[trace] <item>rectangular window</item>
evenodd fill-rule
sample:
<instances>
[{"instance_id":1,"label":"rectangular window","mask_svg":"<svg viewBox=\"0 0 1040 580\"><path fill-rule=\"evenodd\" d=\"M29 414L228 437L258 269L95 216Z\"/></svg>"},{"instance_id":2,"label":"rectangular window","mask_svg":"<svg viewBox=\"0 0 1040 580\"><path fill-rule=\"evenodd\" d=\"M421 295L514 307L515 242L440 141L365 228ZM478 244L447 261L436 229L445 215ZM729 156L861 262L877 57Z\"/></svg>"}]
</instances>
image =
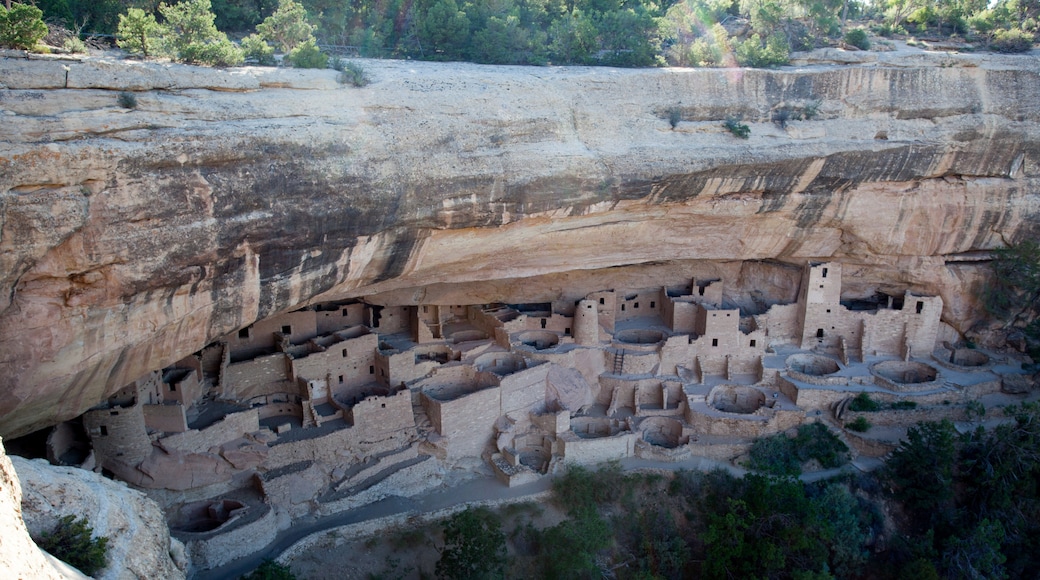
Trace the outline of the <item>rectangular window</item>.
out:
<instances>
[{"instance_id":1,"label":"rectangular window","mask_svg":"<svg viewBox=\"0 0 1040 580\"><path fill-rule=\"evenodd\" d=\"M292 329L290 325L283 325L281 328L281 332L284 334L288 335L292 334Z\"/></svg>"},{"instance_id":2,"label":"rectangular window","mask_svg":"<svg viewBox=\"0 0 1040 580\"><path fill-rule=\"evenodd\" d=\"M542 329L545 329L547 326L547 320L543 318L542 318L540 322L540 325Z\"/></svg>"},{"instance_id":3,"label":"rectangular window","mask_svg":"<svg viewBox=\"0 0 1040 580\"><path fill-rule=\"evenodd\" d=\"M344 308L343 310L342 308L342 315L343 317L347 317L349 316L349 312L348 309Z\"/></svg>"},{"instance_id":4,"label":"rectangular window","mask_svg":"<svg viewBox=\"0 0 1040 580\"><path fill-rule=\"evenodd\" d=\"M828 267L827 269L826 267L822 269L822 277L825 278L827 277L828 271Z\"/></svg>"},{"instance_id":5,"label":"rectangular window","mask_svg":"<svg viewBox=\"0 0 1040 580\"><path fill-rule=\"evenodd\" d=\"M651 301L650 304L650 308L652 308L652 309L656 307L656 305L655 301Z\"/></svg>"},{"instance_id":6,"label":"rectangular window","mask_svg":"<svg viewBox=\"0 0 1040 580\"><path fill-rule=\"evenodd\" d=\"M817 330L816 337L819 338L823 338L824 336L824 330L821 328Z\"/></svg>"},{"instance_id":7,"label":"rectangular window","mask_svg":"<svg viewBox=\"0 0 1040 580\"><path fill-rule=\"evenodd\" d=\"M345 358L348 356L347 349L342 349L342 357Z\"/></svg>"},{"instance_id":8,"label":"rectangular window","mask_svg":"<svg viewBox=\"0 0 1040 580\"><path fill-rule=\"evenodd\" d=\"M717 347L718 345L718 340L719 339L716 338L712 339L712 345L713 347Z\"/></svg>"},{"instance_id":9,"label":"rectangular window","mask_svg":"<svg viewBox=\"0 0 1040 580\"><path fill-rule=\"evenodd\" d=\"M344 377L343 375L339 375L338 377L338 381L341 385L344 381Z\"/></svg>"},{"instance_id":10,"label":"rectangular window","mask_svg":"<svg viewBox=\"0 0 1040 580\"><path fill-rule=\"evenodd\" d=\"M107 436L108 434L107 426L102 425L101 427L100 425L100 434L103 436Z\"/></svg>"},{"instance_id":11,"label":"rectangular window","mask_svg":"<svg viewBox=\"0 0 1040 580\"><path fill-rule=\"evenodd\" d=\"M625 311L625 306L626 305L622 304L621 309L621 311Z\"/></svg>"},{"instance_id":12,"label":"rectangular window","mask_svg":"<svg viewBox=\"0 0 1040 580\"><path fill-rule=\"evenodd\" d=\"M369 373L371 374L375 374L375 369L373 365L370 365L369 369Z\"/></svg>"},{"instance_id":13,"label":"rectangular window","mask_svg":"<svg viewBox=\"0 0 1040 580\"><path fill-rule=\"evenodd\" d=\"M750 339L750 347L756 347L756 340L752 339L751 341Z\"/></svg>"},{"instance_id":14,"label":"rectangular window","mask_svg":"<svg viewBox=\"0 0 1040 580\"><path fill-rule=\"evenodd\" d=\"M600 299L599 297L599 303L600 305L604 305L605 304L605 300L602 296Z\"/></svg>"},{"instance_id":15,"label":"rectangular window","mask_svg":"<svg viewBox=\"0 0 1040 580\"><path fill-rule=\"evenodd\" d=\"M169 389L172 392L176 392L177 388L175 384L170 384Z\"/></svg>"},{"instance_id":16,"label":"rectangular window","mask_svg":"<svg viewBox=\"0 0 1040 580\"><path fill-rule=\"evenodd\" d=\"M923 301L918 301L916 305L916 311L917 315L922 313L924 304Z\"/></svg>"},{"instance_id":17,"label":"rectangular window","mask_svg":"<svg viewBox=\"0 0 1040 580\"><path fill-rule=\"evenodd\" d=\"M565 328L565 335L570 335L571 330L568 326L568 328Z\"/></svg>"},{"instance_id":18,"label":"rectangular window","mask_svg":"<svg viewBox=\"0 0 1040 580\"><path fill-rule=\"evenodd\" d=\"M639 303L637 302L634 303L634 308L638 309L639 307Z\"/></svg>"},{"instance_id":19,"label":"rectangular window","mask_svg":"<svg viewBox=\"0 0 1040 580\"><path fill-rule=\"evenodd\" d=\"M248 339L250 334L250 330L249 327L245 327L247 328L243 328L238 331L238 338L241 339Z\"/></svg>"}]
</instances>

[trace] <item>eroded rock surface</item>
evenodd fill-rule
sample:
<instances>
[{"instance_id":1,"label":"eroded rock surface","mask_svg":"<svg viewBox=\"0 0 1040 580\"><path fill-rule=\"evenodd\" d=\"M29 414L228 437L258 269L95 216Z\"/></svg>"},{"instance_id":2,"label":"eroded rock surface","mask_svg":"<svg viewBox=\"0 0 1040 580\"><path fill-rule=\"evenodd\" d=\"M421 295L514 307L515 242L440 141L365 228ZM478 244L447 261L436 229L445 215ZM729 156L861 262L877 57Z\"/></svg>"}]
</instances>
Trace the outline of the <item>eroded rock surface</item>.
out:
<instances>
[{"instance_id":1,"label":"eroded rock surface","mask_svg":"<svg viewBox=\"0 0 1040 580\"><path fill-rule=\"evenodd\" d=\"M972 288L984 274L978 252L1040 232L1040 61L1033 56L880 54L869 62L844 66L816 65L778 70L621 70L602 68L529 68L377 61L365 63L374 83L362 90L337 85L334 71L221 70L92 60L71 63L0 59L0 321L0 435L15 436L78 415L123 385L253 321L309 303L362 296L377 304L461 304L577 298L597 288L653 286L720 274L743 281L728 290L727 301L749 308L788 300L801 265L810 258L842 261L849 293L907 289L943 296L945 322L963 333L979 319ZM750 140L737 139L722 126L733 115L751 126ZM117 90L135 90L139 107L130 111L117 105ZM777 122L784 109L814 118ZM667 118L669 109L679 108L683 120L673 129Z\"/></svg>"},{"instance_id":2,"label":"eroded rock surface","mask_svg":"<svg viewBox=\"0 0 1040 580\"><path fill-rule=\"evenodd\" d=\"M22 485L21 509L29 534L37 535L52 530L60 518L67 515L86 518L97 536L108 536L108 565L95 577L108 580L147 578L184 579L187 566L183 545L171 539L164 516L156 503L143 494L95 473L76 468L52 466L43 460L31 460L11 455L11 461Z\"/></svg>"}]
</instances>

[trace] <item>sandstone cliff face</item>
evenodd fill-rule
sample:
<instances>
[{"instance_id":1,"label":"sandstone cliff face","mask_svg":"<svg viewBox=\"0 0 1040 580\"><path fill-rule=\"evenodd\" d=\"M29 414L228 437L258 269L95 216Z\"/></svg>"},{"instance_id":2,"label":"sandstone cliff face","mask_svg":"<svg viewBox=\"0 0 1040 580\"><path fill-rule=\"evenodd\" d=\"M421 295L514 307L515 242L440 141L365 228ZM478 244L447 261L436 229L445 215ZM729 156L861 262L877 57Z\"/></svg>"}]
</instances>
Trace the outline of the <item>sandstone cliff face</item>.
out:
<instances>
[{"instance_id":1,"label":"sandstone cliff face","mask_svg":"<svg viewBox=\"0 0 1040 580\"><path fill-rule=\"evenodd\" d=\"M184 579L187 563L184 548L177 540L171 540L165 519L157 504L142 493L94 473L77 468L52 466L43 460L30 460L11 455L11 461L22 485L21 507L26 526L31 534L38 535L53 529L61 517L68 515L87 518L96 535L108 537L108 565L95 577L110 580L147 578ZM179 565L175 562L171 553L176 555Z\"/></svg>"},{"instance_id":2,"label":"sandstone cliff face","mask_svg":"<svg viewBox=\"0 0 1040 580\"><path fill-rule=\"evenodd\" d=\"M66 578L86 578L75 574L75 570L64 566L52 564L44 552L37 547L29 535L22 517L22 488L11 462L0 446L0 570L5 578L43 580L56 580Z\"/></svg>"},{"instance_id":3,"label":"sandstone cliff face","mask_svg":"<svg viewBox=\"0 0 1040 580\"><path fill-rule=\"evenodd\" d=\"M668 285L713 271L741 281L727 297L744 306L789 299L796 265L810 259L841 260L850 293L882 288L942 294L948 323L964 332L978 319L971 287L983 273L971 253L1040 233L1040 60L1034 57L894 53L850 66L815 65L777 70L646 70L526 68L382 61L365 62L374 82L363 90L339 86L333 71L223 70L96 60L69 63L0 59L0 374L0 435L13 436L77 415L122 385L254 320L312 302L359 296L384 304L551 300L602 288ZM728 116L741 116L751 129L750 140L735 139L721 124ZM773 123L782 108L802 113L819 105L814 119ZM135 90L139 108L119 109L117 90ZM666 119L674 107L683 118L674 130Z\"/></svg>"}]
</instances>

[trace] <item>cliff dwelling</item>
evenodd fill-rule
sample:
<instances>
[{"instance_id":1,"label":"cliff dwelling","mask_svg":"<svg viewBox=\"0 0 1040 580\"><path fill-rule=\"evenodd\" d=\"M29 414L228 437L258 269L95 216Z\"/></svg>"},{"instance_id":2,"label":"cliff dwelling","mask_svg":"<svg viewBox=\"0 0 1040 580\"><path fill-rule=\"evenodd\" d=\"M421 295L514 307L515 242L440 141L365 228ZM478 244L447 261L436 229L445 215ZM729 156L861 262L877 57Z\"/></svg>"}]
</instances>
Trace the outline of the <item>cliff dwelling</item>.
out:
<instances>
[{"instance_id":1,"label":"cliff dwelling","mask_svg":"<svg viewBox=\"0 0 1040 580\"><path fill-rule=\"evenodd\" d=\"M213 548L271 536L277 508L296 518L345 510L353 495L399 474L406 477L430 460L456 466L479 460L506 486L526 484L571 464L587 465L632 457L677 461L700 455L726 460L750 441L826 417L839 421L850 400L863 392L880 401L965 402L1002 389L1005 378L1013 382L1019 371L982 351L953 347L941 338L942 299L908 292L881 300L871 309L842 301L842 263L805 263L796 301L749 314L723 304L724 280L693 280L684 288L605 289L569 303L382 306L356 301L325 303L266 319L240 329L171 366L147 373L49 439L49 455L66 457L66 450L86 443L64 433L81 422L93 451L79 464L145 488L165 489L174 534L187 543L198 566L217 567L241 554Z\"/></svg>"}]
</instances>

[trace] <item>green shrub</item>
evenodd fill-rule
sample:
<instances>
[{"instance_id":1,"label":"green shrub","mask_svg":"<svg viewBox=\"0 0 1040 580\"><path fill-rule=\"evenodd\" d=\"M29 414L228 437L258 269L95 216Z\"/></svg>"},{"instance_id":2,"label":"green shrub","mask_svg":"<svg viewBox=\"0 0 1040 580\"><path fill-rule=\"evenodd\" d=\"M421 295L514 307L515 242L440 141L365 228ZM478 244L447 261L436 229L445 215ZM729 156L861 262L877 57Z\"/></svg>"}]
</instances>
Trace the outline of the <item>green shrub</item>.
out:
<instances>
[{"instance_id":1,"label":"green shrub","mask_svg":"<svg viewBox=\"0 0 1040 580\"><path fill-rule=\"evenodd\" d=\"M266 560L258 567L249 574L241 577L240 580L296 580L296 576L291 571L289 567L268 559Z\"/></svg>"},{"instance_id":2,"label":"green shrub","mask_svg":"<svg viewBox=\"0 0 1040 580\"><path fill-rule=\"evenodd\" d=\"M131 54L139 54L146 58L156 55L159 51L159 39L162 33L162 28L156 21L154 15L137 8L129 8L126 14L120 15L117 31L117 45Z\"/></svg>"},{"instance_id":3,"label":"green shrub","mask_svg":"<svg viewBox=\"0 0 1040 580\"><path fill-rule=\"evenodd\" d=\"M749 452L749 458L745 465L748 469L774 475L787 476L798 476L801 472L801 463L798 458L794 441L782 433L774 436L760 438L754 441Z\"/></svg>"},{"instance_id":4,"label":"green shrub","mask_svg":"<svg viewBox=\"0 0 1040 580\"><path fill-rule=\"evenodd\" d=\"M855 412L874 412L879 411L881 407L879 403L870 398L870 396L865 392L861 392L855 397L849 405L848 410Z\"/></svg>"},{"instance_id":5,"label":"green shrub","mask_svg":"<svg viewBox=\"0 0 1040 580\"><path fill-rule=\"evenodd\" d=\"M506 562L506 550L505 535L502 531L500 518L484 506L464 510L447 519L443 525L445 544L435 568L438 577L449 579L503 578Z\"/></svg>"},{"instance_id":6,"label":"green shrub","mask_svg":"<svg viewBox=\"0 0 1040 580\"><path fill-rule=\"evenodd\" d=\"M915 409L918 405L918 403L914 401L897 401L891 404L891 410L908 410Z\"/></svg>"},{"instance_id":7,"label":"green shrub","mask_svg":"<svg viewBox=\"0 0 1040 580\"><path fill-rule=\"evenodd\" d=\"M212 9L210 0L187 0L175 5L160 4L159 10L167 22L163 28L162 43L166 51L176 60L191 64L204 64L214 66L234 66L242 63L244 59L242 51L228 39L226 35L218 30L214 24L215 16Z\"/></svg>"},{"instance_id":8,"label":"green shrub","mask_svg":"<svg viewBox=\"0 0 1040 580\"><path fill-rule=\"evenodd\" d=\"M727 129L735 136L742 139L748 139L750 134L750 128L745 124L741 123L739 117L728 117L724 123L725 128Z\"/></svg>"},{"instance_id":9,"label":"green shrub","mask_svg":"<svg viewBox=\"0 0 1040 580\"><path fill-rule=\"evenodd\" d=\"M62 43L62 50L67 53L72 54L84 54L88 52L88 48L85 42L77 36L71 36Z\"/></svg>"},{"instance_id":10,"label":"green shrub","mask_svg":"<svg viewBox=\"0 0 1040 580\"><path fill-rule=\"evenodd\" d=\"M252 61L261 66L272 66L276 64L276 60L274 56L274 47L270 46L262 37L256 34L252 34L242 39L240 45L243 51L245 60Z\"/></svg>"},{"instance_id":11,"label":"green shrub","mask_svg":"<svg viewBox=\"0 0 1040 580\"><path fill-rule=\"evenodd\" d=\"M817 460L823 468L828 469L838 467L846 463L849 458L848 453L849 449L843 442L822 423L812 423L799 426L794 444L798 459L803 462L810 460Z\"/></svg>"},{"instance_id":12,"label":"green shrub","mask_svg":"<svg viewBox=\"0 0 1040 580\"><path fill-rule=\"evenodd\" d=\"M36 7L28 4L13 4L9 10L0 5L0 47L29 50L34 49L39 41L48 34L48 29L42 20L43 12Z\"/></svg>"},{"instance_id":13,"label":"green shrub","mask_svg":"<svg viewBox=\"0 0 1040 580\"><path fill-rule=\"evenodd\" d=\"M127 109L136 109L138 105L137 98L133 93L124 91L119 93L117 100L120 107Z\"/></svg>"},{"instance_id":14,"label":"green shrub","mask_svg":"<svg viewBox=\"0 0 1040 580\"><path fill-rule=\"evenodd\" d=\"M563 474L552 481L552 493L554 501L573 517L577 517L583 514L594 512L597 505L619 500L631 487L631 480L622 472L620 464L613 462L600 467L597 471L593 472L581 466L572 466Z\"/></svg>"},{"instance_id":15,"label":"green shrub","mask_svg":"<svg viewBox=\"0 0 1040 580\"><path fill-rule=\"evenodd\" d=\"M1021 53L1029 51L1032 47L1034 40L1033 34L1024 31L1020 29L1012 28L1014 29L1006 29L996 30L993 35L993 39L988 46L996 52L1011 54L1012 53Z\"/></svg>"},{"instance_id":16,"label":"green shrub","mask_svg":"<svg viewBox=\"0 0 1040 580\"><path fill-rule=\"evenodd\" d=\"M256 27L257 33L261 38L275 45L285 54L289 54L298 47L309 42L313 44L315 40L313 35L314 27L307 22L307 13L303 5L293 0L279 0L277 10ZM300 68L324 68L324 65L320 67L313 66Z\"/></svg>"},{"instance_id":17,"label":"green shrub","mask_svg":"<svg viewBox=\"0 0 1040 580\"><path fill-rule=\"evenodd\" d=\"M866 418L862 416L858 416L855 420L851 422L846 425L847 428L853 431L860 432L865 432L870 429L872 425Z\"/></svg>"},{"instance_id":18,"label":"green shrub","mask_svg":"<svg viewBox=\"0 0 1040 580\"><path fill-rule=\"evenodd\" d=\"M790 47L785 36L779 33L771 34L764 42L758 34L754 34L744 41L736 45L735 56L738 63L742 66L757 68L767 68L787 64L789 60Z\"/></svg>"},{"instance_id":19,"label":"green shrub","mask_svg":"<svg viewBox=\"0 0 1040 580\"><path fill-rule=\"evenodd\" d=\"M108 538L103 536L91 538L93 531L86 518L77 519L72 515L67 515L60 519L53 532L43 534L42 538L37 542L38 546L53 555L78 569L86 575L93 575L105 567L108 547Z\"/></svg>"},{"instance_id":20,"label":"green shrub","mask_svg":"<svg viewBox=\"0 0 1040 580\"><path fill-rule=\"evenodd\" d=\"M870 43L866 31L861 28L855 28L846 32L844 36L844 41L848 44L862 50L870 50Z\"/></svg>"},{"instance_id":21,"label":"green shrub","mask_svg":"<svg viewBox=\"0 0 1040 580\"><path fill-rule=\"evenodd\" d=\"M676 129L682 119L682 109L678 107L671 107L666 111L669 124L672 129Z\"/></svg>"},{"instance_id":22,"label":"green shrub","mask_svg":"<svg viewBox=\"0 0 1040 580\"><path fill-rule=\"evenodd\" d=\"M357 63L350 61L334 63L334 69L338 63L340 72L338 79L341 84L348 84L357 87L362 87L368 85L371 81L363 67Z\"/></svg>"},{"instance_id":23,"label":"green shrub","mask_svg":"<svg viewBox=\"0 0 1040 580\"><path fill-rule=\"evenodd\" d=\"M294 68L322 69L327 67L328 63L328 56L317 47L313 40L304 43L298 46L291 51L286 58L291 63Z\"/></svg>"}]
</instances>

